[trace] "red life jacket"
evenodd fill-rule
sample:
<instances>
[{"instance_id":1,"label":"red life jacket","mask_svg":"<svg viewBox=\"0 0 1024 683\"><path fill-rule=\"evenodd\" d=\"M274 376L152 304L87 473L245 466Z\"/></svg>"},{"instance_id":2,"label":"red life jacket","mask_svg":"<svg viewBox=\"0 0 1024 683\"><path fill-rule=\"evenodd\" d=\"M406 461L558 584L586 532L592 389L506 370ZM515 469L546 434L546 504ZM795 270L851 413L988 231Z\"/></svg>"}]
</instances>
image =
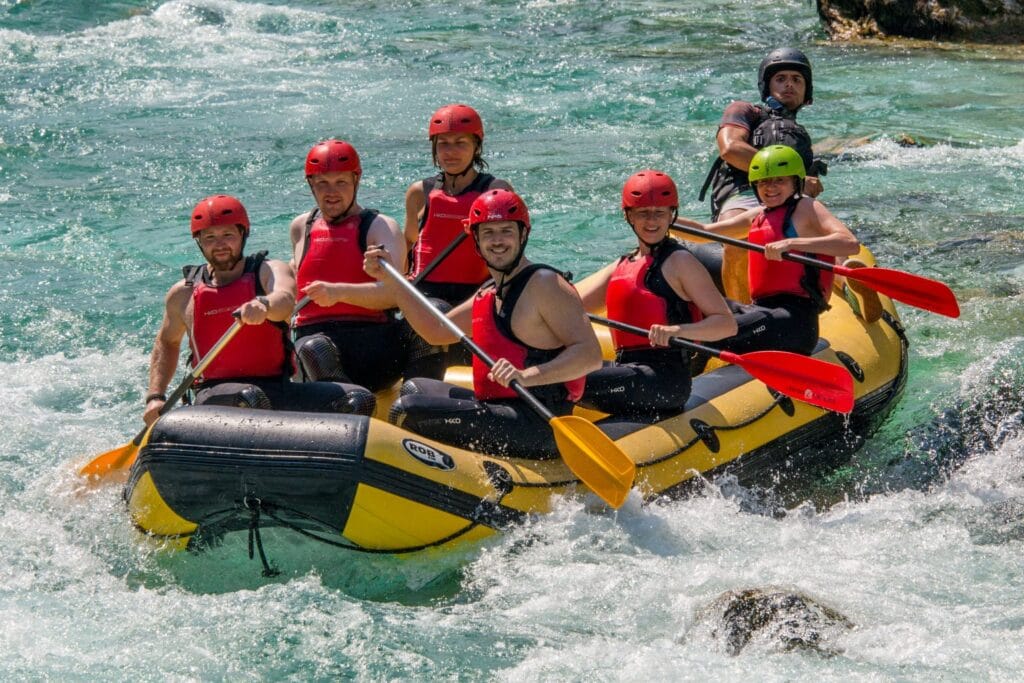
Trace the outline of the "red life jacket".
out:
<instances>
[{"instance_id":1,"label":"red life jacket","mask_svg":"<svg viewBox=\"0 0 1024 683\"><path fill-rule=\"evenodd\" d=\"M208 266L191 266L184 269L186 283L192 287L193 321L190 336L192 351L191 363L194 368L235 321L232 313L241 305L265 293L259 280L259 274L266 252L247 257L242 276L227 285L215 286L211 284ZM244 325L232 340L205 369L200 381L236 378L280 377L291 374L290 352L287 340L287 325L278 322L266 321L259 325Z\"/></svg>"},{"instance_id":2,"label":"red life jacket","mask_svg":"<svg viewBox=\"0 0 1024 683\"><path fill-rule=\"evenodd\" d=\"M488 188L494 177L488 174L479 174L463 192L454 196L443 191L443 180L441 176L423 179L423 189L426 202L420 224L419 236L413 250L413 277L428 265L455 239L464 232L463 221L467 218L473 201ZM489 273L483 260L477 252L472 239L464 239L460 245L452 252L423 279L427 282L451 283L480 285L489 278Z\"/></svg>"},{"instance_id":3,"label":"red life jacket","mask_svg":"<svg viewBox=\"0 0 1024 683\"><path fill-rule=\"evenodd\" d=\"M637 250L620 258L609 282L606 294L606 307L609 318L647 329L655 324L670 325L698 322L704 315L695 304L679 297L664 277L662 267L669 256L676 251L685 247L676 240L669 238L663 242L648 255L640 257ZM639 348L651 348L648 337L612 329L611 334L616 350Z\"/></svg>"},{"instance_id":4,"label":"red life jacket","mask_svg":"<svg viewBox=\"0 0 1024 683\"><path fill-rule=\"evenodd\" d=\"M297 288L300 293L311 283L318 280L333 283L367 283L375 280L363 271L363 262L369 229L378 214L377 210L364 210L356 215L350 216L335 224L329 223L314 209L306 223L303 254L296 273ZM386 312L362 307L346 303L338 303L325 308L311 302L300 311L296 321L296 327L314 323L342 321L386 322L388 318Z\"/></svg>"},{"instance_id":5,"label":"red life jacket","mask_svg":"<svg viewBox=\"0 0 1024 683\"><path fill-rule=\"evenodd\" d=\"M770 261L757 251L749 254L748 281L751 298L755 303L760 299L778 295L787 294L813 299L826 308L834 277L833 273L820 270L787 260ZM749 231L748 239L751 243L763 246L772 242L797 236L791 220L797 202L792 200L781 206L763 210L753 222ZM805 255L831 263L835 262L835 257L810 254ZM803 252L792 252L797 255Z\"/></svg>"},{"instance_id":6,"label":"red life jacket","mask_svg":"<svg viewBox=\"0 0 1024 683\"><path fill-rule=\"evenodd\" d=\"M541 264L530 264L506 284L507 289L502 301L502 311L496 311L496 288L493 282L480 289L473 302L472 339L493 359L505 358L518 368L523 369L544 363L557 356L565 347L553 349L539 349L528 346L515 337L511 329L511 323L514 306L533 273L540 269L556 270ZM517 394L512 388L503 386L487 378L490 369L474 355L473 363L474 395L479 400L516 398ZM563 383L569 401L576 402L582 395L585 384L585 376Z\"/></svg>"}]
</instances>

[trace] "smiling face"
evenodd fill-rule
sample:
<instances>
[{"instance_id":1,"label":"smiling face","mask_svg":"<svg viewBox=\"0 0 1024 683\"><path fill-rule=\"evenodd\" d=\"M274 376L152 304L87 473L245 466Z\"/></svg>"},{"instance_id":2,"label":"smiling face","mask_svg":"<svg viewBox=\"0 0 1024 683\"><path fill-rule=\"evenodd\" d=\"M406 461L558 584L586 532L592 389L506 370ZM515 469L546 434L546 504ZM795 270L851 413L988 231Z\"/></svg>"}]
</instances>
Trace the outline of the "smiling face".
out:
<instances>
[{"instance_id":1,"label":"smiling face","mask_svg":"<svg viewBox=\"0 0 1024 683\"><path fill-rule=\"evenodd\" d=\"M196 240L205 258L213 269L222 271L229 270L235 266L242 257L243 240L241 228L235 225L223 225L203 229L197 234Z\"/></svg>"},{"instance_id":2,"label":"smiling face","mask_svg":"<svg viewBox=\"0 0 1024 683\"><path fill-rule=\"evenodd\" d=\"M807 84L803 74L794 70L780 70L773 74L768 83L769 94L791 111L795 111L804 104Z\"/></svg>"},{"instance_id":3,"label":"smiling face","mask_svg":"<svg viewBox=\"0 0 1024 683\"><path fill-rule=\"evenodd\" d=\"M359 176L352 171L337 171L318 174L309 177L309 183L317 204L325 219L331 222L335 222L346 215L355 202Z\"/></svg>"},{"instance_id":4,"label":"smiling face","mask_svg":"<svg viewBox=\"0 0 1024 683\"><path fill-rule=\"evenodd\" d=\"M464 172L472 165L478 150L478 142L476 136L469 133L442 133L435 136L433 140L435 164L445 172L451 175L456 175Z\"/></svg>"},{"instance_id":5,"label":"smiling face","mask_svg":"<svg viewBox=\"0 0 1024 683\"><path fill-rule=\"evenodd\" d=\"M523 244L523 231L518 223L514 221L493 221L479 224L474 230L478 249L484 261L490 268L500 271L506 269L515 262L521 251Z\"/></svg>"},{"instance_id":6,"label":"smiling face","mask_svg":"<svg viewBox=\"0 0 1024 683\"><path fill-rule=\"evenodd\" d=\"M666 238L675 213L671 207L657 206L625 208L625 217L642 243L648 246L656 245Z\"/></svg>"},{"instance_id":7,"label":"smiling face","mask_svg":"<svg viewBox=\"0 0 1024 683\"><path fill-rule=\"evenodd\" d=\"M755 183L756 192L762 204L767 208L775 208L783 204L797 192L797 183L798 179L795 175L761 179Z\"/></svg>"}]
</instances>

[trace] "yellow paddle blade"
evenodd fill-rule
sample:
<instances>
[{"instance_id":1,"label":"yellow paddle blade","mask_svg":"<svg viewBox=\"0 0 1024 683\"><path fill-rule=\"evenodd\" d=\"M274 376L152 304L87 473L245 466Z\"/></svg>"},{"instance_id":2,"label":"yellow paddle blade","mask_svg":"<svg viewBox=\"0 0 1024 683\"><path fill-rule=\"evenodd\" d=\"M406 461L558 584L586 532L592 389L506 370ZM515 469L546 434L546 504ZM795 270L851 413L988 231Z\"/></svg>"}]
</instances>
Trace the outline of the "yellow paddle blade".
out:
<instances>
[{"instance_id":1,"label":"yellow paddle blade","mask_svg":"<svg viewBox=\"0 0 1024 683\"><path fill-rule=\"evenodd\" d=\"M572 472L596 494L616 510L624 503L635 478L635 463L605 434L591 422L576 416L553 417L550 422L560 454Z\"/></svg>"},{"instance_id":2,"label":"yellow paddle blade","mask_svg":"<svg viewBox=\"0 0 1024 683\"><path fill-rule=\"evenodd\" d=\"M98 456L80 469L79 474L84 477L95 479L101 479L114 472L130 467L137 457L138 447L133 441L125 445L104 453Z\"/></svg>"}]
</instances>

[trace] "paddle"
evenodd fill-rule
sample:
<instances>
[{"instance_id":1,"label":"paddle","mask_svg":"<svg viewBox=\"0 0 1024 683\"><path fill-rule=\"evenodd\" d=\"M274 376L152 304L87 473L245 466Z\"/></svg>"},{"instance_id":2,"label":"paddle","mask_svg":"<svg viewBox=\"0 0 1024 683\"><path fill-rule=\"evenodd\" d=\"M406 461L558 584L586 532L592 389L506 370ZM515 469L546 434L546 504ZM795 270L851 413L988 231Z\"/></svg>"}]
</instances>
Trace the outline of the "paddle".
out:
<instances>
[{"instance_id":1,"label":"paddle","mask_svg":"<svg viewBox=\"0 0 1024 683\"><path fill-rule=\"evenodd\" d=\"M468 234L465 232L461 232L428 264L413 278L411 282L415 286L419 284L467 238Z\"/></svg>"},{"instance_id":2,"label":"paddle","mask_svg":"<svg viewBox=\"0 0 1024 683\"><path fill-rule=\"evenodd\" d=\"M112 473L129 467L136 459L140 445L156 422L145 427L127 444L99 455L80 469L79 474L84 477L101 479ZM160 416L171 410L192 386L196 380L231 340L241 329L243 324L237 319L191 371L187 373L180 384L168 398L158 412ZM307 295L299 301L294 310L293 315L310 302Z\"/></svg>"},{"instance_id":3,"label":"paddle","mask_svg":"<svg viewBox=\"0 0 1024 683\"><path fill-rule=\"evenodd\" d=\"M557 448L570 470L586 485L613 508L618 508L624 503L635 476L635 464L611 439L592 423L577 416L554 416L550 410L517 381L513 381L510 386L537 414L546 420L553 429ZM429 300L408 281L386 260L380 259L381 266L406 292L412 296L467 347L475 355L491 369L496 363L455 324L430 304Z\"/></svg>"},{"instance_id":4,"label":"paddle","mask_svg":"<svg viewBox=\"0 0 1024 683\"><path fill-rule=\"evenodd\" d=\"M916 307L957 319L961 313L955 296L948 286L941 282L921 276L901 271L876 267L852 268L833 264L805 256L787 252L782 255L784 259L835 273L866 284L877 291L891 298ZM764 254L766 248L744 240L736 239L695 228L673 223L671 229Z\"/></svg>"},{"instance_id":5,"label":"paddle","mask_svg":"<svg viewBox=\"0 0 1024 683\"><path fill-rule=\"evenodd\" d=\"M809 404L844 414L851 412L854 406L853 380L851 374L844 368L835 364L791 352L779 351L757 351L744 354L737 354L674 337L670 339L671 346L704 352L740 367L753 377L783 394ZM624 331L644 336L648 335L648 330L589 313L589 318L596 323Z\"/></svg>"}]
</instances>

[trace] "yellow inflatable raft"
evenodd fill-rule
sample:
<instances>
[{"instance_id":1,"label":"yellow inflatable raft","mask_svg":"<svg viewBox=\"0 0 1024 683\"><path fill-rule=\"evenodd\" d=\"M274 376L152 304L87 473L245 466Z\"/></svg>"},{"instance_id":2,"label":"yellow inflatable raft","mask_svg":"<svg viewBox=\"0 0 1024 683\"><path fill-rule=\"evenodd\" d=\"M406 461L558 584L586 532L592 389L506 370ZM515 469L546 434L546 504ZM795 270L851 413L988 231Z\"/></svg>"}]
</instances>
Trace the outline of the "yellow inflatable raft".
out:
<instances>
[{"instance_id":1,"label":"yellow inflatable raft","mask_svg":"<svg viewBox=\"0 0 1024 683\"><path fill-rule=\"evenodd\" d=\"M376 419L338 415L257 411L202 406L171 411L156 424L130 472L124 496L136 527L176 548L197 547L226 533L280 525L337 546L372 552L401 553L483 538L529 515L548 512L557 496L585 490L561 460L503 459L439 443ZM743 483L808 454L855 450L885 417L905 385L908 344L891 301L881 296L879 307L844 289L821 319L822 338L814 357L846 366L854 377L856 406L848 418L776 394L735 366L718 367L696 378L686 412L653 425L607 417L598 423L637 464L636 490L645 498L681 493L695 477L731 472Z\"/></svg>"}]
</instances>

